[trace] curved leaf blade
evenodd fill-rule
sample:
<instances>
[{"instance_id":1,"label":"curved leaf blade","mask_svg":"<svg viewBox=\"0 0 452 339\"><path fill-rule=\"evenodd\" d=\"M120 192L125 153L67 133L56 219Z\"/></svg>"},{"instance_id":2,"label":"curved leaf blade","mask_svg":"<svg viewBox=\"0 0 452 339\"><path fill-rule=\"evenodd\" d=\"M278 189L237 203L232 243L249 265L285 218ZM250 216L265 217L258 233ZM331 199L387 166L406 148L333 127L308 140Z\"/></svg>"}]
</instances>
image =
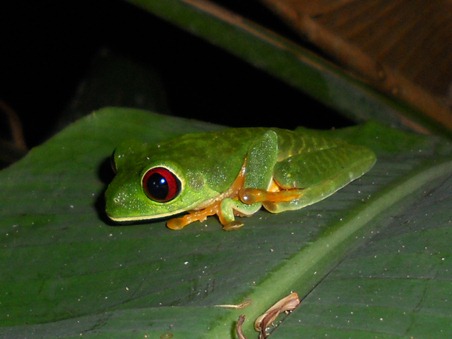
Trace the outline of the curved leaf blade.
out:
<instances>
[{"instance_id":1,"label":"curved leaf blade","mask_svg":"<svg viewBox=\"0 0 452 339\"><path fill-rule=\"evenodd\" d=\"M238 232L222 232L218 222L212 218L202 224L195 224L180 232L168 231L163 222L147 223L130 226L114 226L107 223L103 213L102 195L111 174L105 166L114 147L125 139L135 138L155 142L190 131L211 130L222 127L129 109L110 108L99 111L74 124L9 168L0 172L1 197L0 240L0 334L13 336L28 332L38 335L72 337L83 335L131 335L143 333L158 335L195 335L233 337L234 323L240 314L247 314L244 330L249 337L253 337L252 318L294 289L307 298L294 313L295 325L291 325L291 316L276 331L291 330L310 330L309 319L316 316L318 308L309 298L315 299L315 293L328 293L330 281L340 267L351 274L354 270L364 270L367 262L355 262L358 249L370 249L375 235L382 234L398 210L411 212L410 206L419 202L418 188L437 189L441 179L450 176L450 145L441 140L415 137L374 125L337 131L345 138L362 139L377 152L379 160L373 170L328 199L299 211L273 215L263 211L246 220L246 226ZM214 305L239 303L251 298L252 305L242 310L221 309ZM422 314L411 333L420 333L427 328L429 314ZM325 326L335 334L354 329L330 323ZM442 273L442 291L450 294L450 277ZM438 205L437 214L443 220L451 220L451 213ZM328 301L331 306L347 310L348 305L334 304L334 298ZM445 303L428 307L439 312L444 309ZM447 259L451 250L444 248L442 256ZM443 200L450 203L450 194L445 194ZM383 250L376 247L374 254L381 255ZM420 296L413 290L413 301ZM431 239L437 242L442 233ZM391 141L382 142L386 134ZM305 327L297 326L299 319ZM451 319L446 313L444 321ZM328 251L323 250L329 244Z\"/></svg>"}]
</instances>

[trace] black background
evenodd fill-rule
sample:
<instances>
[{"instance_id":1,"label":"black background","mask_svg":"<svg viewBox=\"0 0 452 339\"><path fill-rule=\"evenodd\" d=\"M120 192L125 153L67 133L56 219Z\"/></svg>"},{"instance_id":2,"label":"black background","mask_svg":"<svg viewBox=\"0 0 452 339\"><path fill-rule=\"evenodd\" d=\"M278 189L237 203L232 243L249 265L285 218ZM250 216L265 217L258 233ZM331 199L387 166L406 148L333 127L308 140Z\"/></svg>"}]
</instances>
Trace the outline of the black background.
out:
<instances>
[{"instance_id":1,"label":"black background","mask_svg":"<svg viewBox=\"0 0 452 339\"><path fill-rule=\"evenodd\" d=\"M63 113L68 111L80 85L86 77L100 51L105 51L147 65L157 72L162 82L166 98L167 109L161 109L165 113L232 126L273 126L293 128L299 125L320 128L340 127L349 123L335 112L293 88L228 53L173 25L126 2L117 0L79 1L73 2L48 0L44 1L16 1L1 9L2 41L1 84L0 98L17 112L23 125L28 146L38 145L56 131L56 126ZM300 42L304 42L257 2L226 1L229 8Z\"/></svg>"}]
</instances>

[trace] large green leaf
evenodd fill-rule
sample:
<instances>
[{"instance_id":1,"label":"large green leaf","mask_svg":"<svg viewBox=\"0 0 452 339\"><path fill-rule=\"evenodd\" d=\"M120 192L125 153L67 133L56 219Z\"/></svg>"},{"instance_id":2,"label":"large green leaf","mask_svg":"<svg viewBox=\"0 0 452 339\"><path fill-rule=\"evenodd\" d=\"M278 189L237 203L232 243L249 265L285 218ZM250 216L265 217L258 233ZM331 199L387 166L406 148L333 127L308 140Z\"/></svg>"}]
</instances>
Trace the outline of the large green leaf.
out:
<instances>
[{"instance_id":1,"label":"large green leaf","mask_svg":"<svg viewBox=\"0 0 452 339\"><path fill-rule=\"evenodd\" d=\"M279 299L296 290L303 299L302 304L273 331L277 337L318 336L344 337L355 336L451 336L452 301L451 227L452 147L441 139L420 137L372 124L348 129L328 132L373 148L378 156L378 163L369 173L326 200L302 210L275 215L262 211L245 220L245 227L235 232L224 232L215 218L191 225L182 231L169 231L163 221L124 226L113 225L106 220L103 211L103 192L112 176L108 159L115 146L124 139L135 138L153 142L191 131L219 129L219 126L128 109L109 108L94 113L72 125L41 146L34 149L21 161L0 172L0 335L7 337L76 337L82 336L119 337L186 337L233 338L235 322L241 313L247 317L242 329L249 339L255 336L253 320ZM239 303L250 299L251 305L238 311L214 306Z\"/></svg>"}]
</instances>

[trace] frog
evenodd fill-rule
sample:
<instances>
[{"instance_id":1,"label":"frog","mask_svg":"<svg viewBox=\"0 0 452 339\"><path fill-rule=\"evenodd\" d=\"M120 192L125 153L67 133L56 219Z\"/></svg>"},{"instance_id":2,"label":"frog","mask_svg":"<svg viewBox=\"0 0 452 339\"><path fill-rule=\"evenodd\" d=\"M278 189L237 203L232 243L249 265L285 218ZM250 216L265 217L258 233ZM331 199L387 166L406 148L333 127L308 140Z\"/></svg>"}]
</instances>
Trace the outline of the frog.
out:
<instances>
[{"instance_id":1,"label":"frog","mask_svg":"<svg viewBox=\"0 0 452 339\"><path fill-rule=\"evenodd\" d=\"M115 223L131 223L166 219L166 226L172 230L180 230L192 223L205 221L208 217L216 215L224 231L237 230L244 225L244 217L249 217L262 209L275 213L297 210L325 199L369 171L376 161L376 154L368 147L353 144L324 132L306 128L289 129L260 127L237 127L210 131L188 133L156 143L147 143L134 140L122 143L114 151L112 158L115 175L105 191L105 213Z\"/></svg>"}]
</instances>

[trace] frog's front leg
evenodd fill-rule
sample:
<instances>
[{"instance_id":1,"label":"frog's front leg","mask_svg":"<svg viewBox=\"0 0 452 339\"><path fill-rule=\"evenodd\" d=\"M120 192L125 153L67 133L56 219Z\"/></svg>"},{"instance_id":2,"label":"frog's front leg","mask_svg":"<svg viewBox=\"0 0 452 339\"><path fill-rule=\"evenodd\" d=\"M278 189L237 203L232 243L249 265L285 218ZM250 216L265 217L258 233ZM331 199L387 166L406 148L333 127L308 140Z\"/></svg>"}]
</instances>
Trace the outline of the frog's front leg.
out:
<instances>
[{"instance_id":1,"label":"frog's front leg","mask_svg":"<svg viewBox=\"0 0 452 339\"><path fill-rule=\"evenodd\" d=\"M201 221L199 222L205 221L207 217L215 214L219 215L220 208L220 204L221 203L217 202L210 205L203 209L199 210L191 211L187 214L177 218L173 218L167 221L166 226L173 230L180 230L192 223L196 221Z\"/></svg>"}]
</instances>

